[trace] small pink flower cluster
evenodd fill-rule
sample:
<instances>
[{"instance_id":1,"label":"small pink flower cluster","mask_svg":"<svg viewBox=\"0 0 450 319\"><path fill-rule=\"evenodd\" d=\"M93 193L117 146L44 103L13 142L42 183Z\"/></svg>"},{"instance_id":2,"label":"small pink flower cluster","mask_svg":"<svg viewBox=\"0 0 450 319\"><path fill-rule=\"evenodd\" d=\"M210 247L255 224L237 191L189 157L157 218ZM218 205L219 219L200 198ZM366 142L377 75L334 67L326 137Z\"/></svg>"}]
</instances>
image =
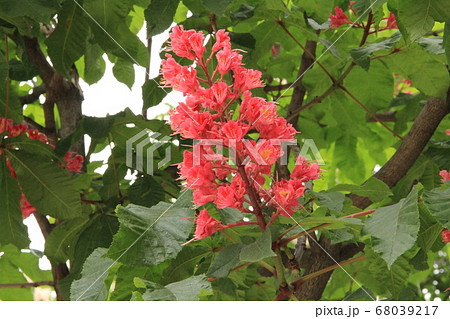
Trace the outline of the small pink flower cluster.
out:
<instances>
[{"instance_id":1,"label":"small pink flower cluster","mask_svg":"<svg viewBox=\"0 0 450 319\"><path fill-rule=\"evenodd\" d=\"M442 178L442 183L445 183L446 181L450 181L450 171L448 171L442 170L441 172L440 170L440 175L443 179ZM442 238L444 242L449 243L450 241L450 232L448 229L444 229L442 232Z\"/></svg>"},{"instance_id":2,"label":"small pink flower cluster","mask_svg":"<svg viewBox=\"0 0 450 319\"><path fill-rule=\"evenodd\" d=\"M330 24L332 29L338 28L343 25L350 24L354 24L349 18L343 11L340 7L335 7L335 14L330 13ZM389 17L383 18L383 20L387 20L386 23L386 27L380 29L377 31L381 31L391 29L398 29L395 16L391 11ZM353 7L354 1L350 1L350 9L355 16L357 15ZM363 24L355 23L354 25L357 27L364 28Z\"/></svg>"},{"instance_id":3,"label":"small pink flower cluster","mask_svg":"<svg viewBox=\"0 0 450 319\"><path fill-rule=\"evenodd\" d=\"M228 33L223 30L217 31L210 55L206 58L205 38L202 33L191 30L185 31L182 26L175 26L170 34L171 46L168 50L193 61L192 66L180 66L170 54L166 54L167 59L162 62L163 83L183 93L187 99L171 111L170 124L175 133L189 139L216 141L230 151L228 157L220 154L217 146L201 144L194 147L194 152L185 150L183 162L178 165L181 179L186 181L186 187L193 190L194 203L199 207L213 201L220 208L232 207L246 213L257 214L255 206L269 205L276 208L276 214L291 215L299 205L298 199L303 195L304 182L319 178L320 168L317 163L309 164L304 158L300 158L290 180L275 181L270 188L263 188L268 178L272 178L272 166L283 154L279 140L294 140L296 131L283 117L278 116L276 103L259 97L252 96L250 89L262 87L261 72L245 68L242 63L242 56L238 50L232 50ZM196 240L210 235L222 226L203 209L197 219ZM259 141L244 139L248 133L259 133ZM236 107L239 102L238 115L229 110L230 106ZM198 230L205 220L209 226ZM197 69L201 69L203 76L197 75ZM226 83L229 73L232 84ZM254 195L252 201L250 193ZM232 164L231 157L236 165Z\"/></svg>"},{"instance_id":4,"label":"small pink flower cluster","mask_svg":"<svg viewBox=\"0 0 450 319\"><path fill-rule=\"evenodd\" d=\"M35 129L29 129L27 124L21 123L14 125L12 119L0 118L0 134L6 132L5 137L15 137L21 134L27 134L28 138L35 140L38 140L44 143L48 144L48 139L46 135L42 133ZM76 172L80 173L83 163L84 159L81 155L77 154L76 155L72 152L67 152L65 156L65 165L66 169ZM37 210L28 202L28 201L23 193L22 193L20 201L20 205L22 213L23 218L27 218ZM17 178L16 174L8 159L6 162L10 170L11 176ZM49 144L53 149L54 145ZM0 150L0 156L2 153L0 148Z\"/></svg>"}]
</instances>

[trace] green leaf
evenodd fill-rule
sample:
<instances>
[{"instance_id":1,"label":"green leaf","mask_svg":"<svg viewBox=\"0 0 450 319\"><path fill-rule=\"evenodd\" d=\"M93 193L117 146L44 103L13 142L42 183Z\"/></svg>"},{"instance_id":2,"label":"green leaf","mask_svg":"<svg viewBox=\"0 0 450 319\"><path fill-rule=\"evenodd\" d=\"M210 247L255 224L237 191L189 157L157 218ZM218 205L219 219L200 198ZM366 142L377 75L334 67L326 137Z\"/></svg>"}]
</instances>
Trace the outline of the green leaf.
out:
<instances>
[{"instance_id":1,"label":"green leaf","mask_svg":"<svg viewBox=\"0 0 450 319\"><path fill-rule=\"evenodd\" d=\"M196 276L177 282L165 286L161 286L144 280L138 279L134 282L141 283L139 286L144 285L148 288L142 297L143 297L144 301L199 301L199 294L202 293L202 290L211 291L211 285L205 276L201 275L202 276Z\"/></svg>"},{"instance_id":2,"label":"green leaf","mask_svg":"<svg viewBox=\"0 0 450 319\"><path fill-rule=\"evenodd\" d=\"M68 71L72 68L74 63L83 55L86 49L86 44L89 33L89 26L87 18L79 6L72 1L67 1L63 3L63 8L58 14L58 25L51 35L46 41L48 48L48 55L50 56L53 65L58 72L68 77Z\"/></svg>"},{"instance_id":3,"label":"green leaf","mask_svg":"<svg viewBox=\"0 0 450 319\"><path fill-rule=\"evenodd\" d=\"M196 273L197 267L201 259L205 258L207 255L211 254L211 250L203 246L198 246L192 247L191 245L187 245L183 247L183 248L174 260L171 262L169 267L164 270L163 275L163 279L162 283L168 283L173 282L180 281L192 276Z\"/></svg>"},{"instance_id":4,"label":"green leaf","mask_svg":"<svg viewBox=\"0 0 450 319\"><path fill-rule=\"evenodd\" d=\"M306 0L302 1L301 6L306 12L308 16L308 17L312 18L319 23L323 23L327 21L331 12L333 11L333 2L332 2L328 0Z\"/></svg>"},{"instance_id":5,"label":"green leaf","mask_svg":"<svg viewBox=\"0 0 450 319\"><path fill-rule=\"evenodd\" d=\"M336 192L322 192L324 191L317 193L313 193L317 196L318 200L318 205L323 206L325 206L332 210L334 210L338 212L342 212L345 197L344 194Z\"/></svg>"},{"instance_id":6,"label":"green leaf","mask_svg":"<svg viewBox=\"0 0 450 319\"><path fill-rule=\"evenodd\" d=\"M388 1L389 0L357 0L353 5L353 7L357 15L360 16L364 17L366 15L371 11L375 12L377 9L381 7L384 3Z\"/></svg>"},{"instance_id":7,"label":"green leaf","mask_svg":"<svg viewBox=\"0 0 450 319\"><path fill-rule=\"evenodd\" d=\"M403 256L401 256L389 267L384 260L369 250L366 254L368 261L371 279L374 280L384 288L387 288L392 294L396 298L397 298L404 286L408 278L411 271L411 266L409 260ZM371 288L368 284L367 286Z\"/></svg>"},{"instance_id":8,"label":"green leaf","mask_svg":"<svg viewBox=\"0 0 450 319\"><path fill-rule=\"evenodd\" d=\"M41 270L39 266L39 258L32 252L23 252L16 247L12 245L7 245L9 246L4 246L3 250L5 254L1 257L7 259L9 263L19 269L29 278L34 281L52 281L53 279L52 275L50 270Z\"/></svg>"},{"instance_id":9,"label":"green leaf","mask_svg":"<svg viewBox=\"0 0 450 319\"><path fill-rule=\"evenodd\" d=\"M14 265L9 262L7 253L0 258L0 284L15 283L27 282L27 280L22 272ZM12 288L10 289L0 289L0 300L5 301L12 301L16 300L25 301L33 301L33 295L31 289L18 288Z\"/></svg>"},{"instance_id":10,"label":"green leaf","mask_svg":"<svg viewBox=\"0 0 450 319\"><path fill-rule=\"evenodd\" d=\"M367 71L370 66L370 59L375 52L382 50L387 50L391 48L394 44L400 40L401 36L401 32L397 32L389 38L380 42L375 43L356 48L350 50L350 53L356 64L357 64Z\"/></svg>"},{"instance_id":11,"label":"green leaf","mask_svg":"<svg viewBox=\"0 0 450 319\"><path fill-rule=\"evenodd\" d=\"M131 90L135 80L135 71L133 65L133 63L126 61L128 60L121 59L117 59L117 60L113 68L113 74L116 79L120 82L126 85Z\"/></svg>"},{"instance_id":12,"label":"green leaf","mask_svg":"<svg viewBox=\"0 0 450 319\"><path fill-rule=\"evenodd\" d=\"M107 248L96 248L86 260L83 267L81 279L72 282L70 298L73 301L98 301L105 300L107 296L107 289L104 283L105 278L107 277L109 268L114 264L114 261L105 257L101 257L107 252Z\"/></svg>"},{"instance_id":13,"label":"green leaf","mask_svg":"<svg viewBox=\"0 0 450 319\"><path fill-rule=\"evenodd\" d=\"M450 81L449 75L443 62L438 59L436 55L431 55L427 52L421 49L417 50L413 48L421 48L417 45L416 47L412 46L410 50L403 50L397 53L384 58L383 61L387 63L392 72L400 73L402 76L411 80L412 85L427 95L445 99L446 94ZM423 70L427 70L427 72L423 72Z\"/></svg>"},{"instance_id":14,"label":"green leaf","mask_svg":"<svg viewBox=\"0 0 450 319\"><path fill-rule=\"evenodd\" d=\"M367 221L364 229L365 233L370 234L373 239L373 248L375 252L380 253L382 257L387 263L389 269L397 259L401 255L413 246L416 241L419 230L419 214L417 201L418 197L417 187L414 187L408 196L396 204L390 206L378 208Z\"/></svg>"},{"instance_id":15,"label":"green leaf","mask_svg":"<svg viewBox=\"0 0 450 319\"><path fill-rule=\"evenodd\" d=\"M140 40L129 28L127 24L127 18L131 7L129 1L115 0L85 0L83 6L87 12L91 15L93 19L89 19L89 23L95 39L104 51L144 67L148 66L149 54L145 45Z\"/></svg>"},{"instance_id":16,"label":"green leaf","mask_svg":"<svg viewBox=\"0 0 450 319\"><path fill-rule=\"evenodd\" d=\"M74 245L73 254L71 262L70 274L59 282L59 287L62 292L64 300L70 300L70 286L74 280L80 279L84 262L95 249L99 247L108 248L112 241L113 235L117 232L119 225L117 218L115 217L104 215L96 215L87 226L82 228L80 233L73 238L77 240L72 240L72 245ZM50 237L49 235L46 243L49 241Z\"/></svg>"},{"instance_id":17,"label":"green leaf","mask_svg":"<svg viewBox=\"0 0 450 319\"><path fill-rule=\"evenodd\" d=\"M443 227L450 229L450 187L442 186L444 187L434 189L430 191L425 190L423 194L423 199L425 204L428 209L436 218Z\"/></svg>"},{"instance_id":18,"label":"green leaf","mask_svg":"<svg viewBox=\"0 0 450 319\"><path fill-rule=\"evenodd\" d=\"M240 255L242 248L245 246L241 244L234 244L227 246L218 253L209 267L207 275L218 278L227 276L230 270L238 265L240 261Z\"/></svg>"},{"instance_id":19,"label":"green leaf","mask_svg":"<svg viewBox=\"0 0 450 319\"><path fill-rule=\"evenodd\" d=\"M163 32L170 27L172 23L179 4L179 0L155 0L150 2L150 4L144 12L147 23L147 38L157 35Z\"/></svg>"},{"instance_id":20,"label":"green leaf","mask_svg":"<svg viewBox=\"0 0 450 319\"><path fill-rule=\"evenodd\" d=\"M88 42L86 48L84 55L84 75L83 79L89 84L91 85L98 82L102 77L106 69L106 65L105 61L102 56L104 52L102 51L100 46L96 43L92 44Z\"/></svg>"},{"instance_id":21,"label":"green leaf","mask_svg":"<svg viewBox=\"0 0 450 319\"><path fill-rule=\"evenodd\" d=\"M80 233L89 221L89 219L82 217L79 218L77 218L64 221L56 226L50 233L46 240L45 245L45 254L53 261L57 263L65 263L68 259L73 258L73 252Z\"/></svg>"},{"instance_id":22,"label":"green leaf","mask_svg":"<svg viewBox=\"0 0 450 319\"><path fill-rule=\"evenodd\" d=\"M223 15L225 12L228 6L231 4L232 0L219 0L221 1L213 0L202 0L203 4L209 9L211 10L211 12L219 16Z\"/></svg>"},{"instance_id":23,"label":"green leaf","mask_svg":"<svg viewBox=\"0 0 450 319\"><path fill-rule=\"evenodd\" d=\"M153 177L149 176L144 176L139 178L132 184L128 190L128 195L131 203L142 206L150 207L165 199L165 191L161 186Z\"/></svg>"},{"instance_id":24,"label":"green leaf","mask_svg":"<svg viewBox=\"0 0 450 319\"><path fill-rule=\"evenodd\" d=\"M17 148L28 153L41 155L47 158L52 159L57 159L56 155L53 150L51 146L40 141L31 139L22 133L21 135L14 137L10 137L5 140L5 145L9 148Z\"/></svg>"},{"instance_id":25,"label":"green leaf","mask_svg":"<svg viewBox=\"0 0 450 319\"><path fill-rule=\"evenodd\" d=\"M162 202L150 208L131 204L126 207L118 207L117 212L120 223L119 231L114 237L113 242L108 252L108 256L115 259L119 258L123 263L148 266L156 265L167 260L175 258L182 248L181 244L186 241L192 226L192 221L185 219L192 216L193 212L190 208L192 201L192 194L185 190L174 204L170 204Z\"/></svg>"},{"instance_id":26,"label":"green leaf","mask_svg":"<svg viewBox=\"0 0 450 319\"><path fill-rule=\"evenodd\" d=\"M391 72L388 67L379 60L375 60L371 64L370 70L366 71L361 68L354 68L350 74L346 78L344 82L345 87L360 101L373 112L375 112L381 109L385 109L391 103L394 84L394 80Z\"/></svg>"},{"instance_id":27,"label":"green leaf","mask_svg":"<svg viewBox=\"0 0 450 319\"><path fill-rule=\"evenodd\" d=\"M271 233L268 227L261 237L257 238L255 242L246 246L242 248L239 256L241 261L248 262L254 262L259 261L265 258L270 257L277 256L272 250L272 244Z\"/></svg>"},{"instance_id":28,"label":"green leaf","mask_svg":"<svg viewBox=\"0 0 450 319\"><path fill-rule=\"evenodd\" d=\"M27 227L23 223L23 219L19 202L21 197L21 193L16 180L11 175L4 156L0 156L0 161L0 240L0 244L4 245L8 244L12 244L20 248L27 248L31 240L28 237Z\"/></svg>"},{"instance_id":29,"label":"green leaf","mask_svg":"<svg viewBox=\"0 0 450 319\"><path fill-rule=\"evenodd\" d=\"M422 248L423 252L426 253L430 250L434 243L441 235L442 227L435 217L431 215L431 214L423 202L419 202L420 223L420 227L417 242L418 246Z\"/></svg>"},{"instance_id":30,"label":"green leaf","mask_svg":"<svg viewBox=\"0 0 450 319\"><path fill-rule=\"evenodd\" d=\"M446 21L444 29L443 43L443 47L444 47L447 59L447 64L450 64L450 19Z\"/></svg>"},{"instance_id":31,"label":"green leaf","mask_svg":"<svg viewBox=\"0 0 450 319\"><path fill-rule=\"evenodd\" d=\"M445 50L443 46L443 38L439 37L434 37L430 38L421 38L416 41L419 45L429 53L438 55L439 54L444 54Z\"/></svg>"},{"instance_id":32,"label":"green leaf","mask_svg":"<svg viewBox=\"0 0 450 319\"><path fill-rule=\"evenodd\" d=\"M341 184L334 187L329 191L335 191L350 192L357 195L367 197L373 202L377 202L382 200L392 195L392 193L387 185L377 178L372 177L362 185Z\"/></svg>"},{"instance_id":33,"label":"green leaf","mask_svg":"<svg viewBox=\"0 0 450 319\"><path fill-rule=\"evenodd\" d=\"M159 83L161 82L161 77L152 79L146 80L142 87L143 107L145 109L155 106L161 103L164 98L172 89L166 88L161 88Z\"/></svg>"},{"instance_id":34,"label":"green leaf","mask_svg":"<svg viewBox=\"0 0 450 319\"><path fill-rule=\"evenodd\" d=\"M221 217L220 219L223 224L236 223L237 221L241 221L243 219L243 215L241 211L228 207L227 207L223 209L219 209L219 212Z\"/></svg>"},{"instance_id":35,"label":"green leaf","mask_svg":"<svg viewBox=\"0 0 450 319\"><path fill-rule=\"evenodd\" d=\"M237 11L230 13L230 17L233 21L234 20L242 21L250 18L253 17L255 9L256 8L247 4L242 4Z\"/></svg>"},{"instance_id":36,"label":"green leaf","mask_svg":"<svg viewBox=\"0 0 450 319\"><path fill-rule=\"evenodd\" d=\"M0 7L4 13L10 16L14 17L27 16L33 19L37 22L48 22L55 11L55 2L46 0L17 0L13 1L9 0L0 0Z\"/></svg>"},{"instance_id":37,"label":"green leaf","mask_svg":"<svg viewBox=\"0 0 450 319\"><path fill-rule=\"evenodd\" d=\"M396 17L401 31L407 35L410 41L414 41L433 29L435 20L442 22L450 17L450 3L445 0L404 0L400 1L397 1L389 5L394 7L396 11Z\"/></svg>"},{"instance_id":38,"label":"green leaf","mask_svg":"<svg viewBox=\"0 0 450 319\"><path fill-rule=\"evenodd\" d=\"M80 216L81 212L81 206L78 192L74 191L73 183L66 172L55 163L51 162L47 159L40 156L21 151L6 150L9 158L18 178L20 185L28 200L39 212L60 219L68 219Z\"/></svg>"}]
</instances>

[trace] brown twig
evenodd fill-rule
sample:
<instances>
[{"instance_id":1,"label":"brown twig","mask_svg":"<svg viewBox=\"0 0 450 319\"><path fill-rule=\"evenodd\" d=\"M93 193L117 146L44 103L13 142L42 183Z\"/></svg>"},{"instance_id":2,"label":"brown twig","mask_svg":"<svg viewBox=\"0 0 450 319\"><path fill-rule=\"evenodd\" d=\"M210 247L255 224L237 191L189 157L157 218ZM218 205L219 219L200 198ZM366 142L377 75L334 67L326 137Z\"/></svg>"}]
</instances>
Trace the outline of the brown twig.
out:
<instances>
[{"instance_id":1,"label":"brown twig","mask_svg":"<svg viewBox=\"0 0 450 319\"><path fill-rule=\"evenodd\" d=\"M46 92L46 87L44 83L41 84L41 85L34 87L32 93L29 94L24 96L19 97L19 99L22 105L30 104L34 102L39 99L40 96Z\"/></svg>"},{"instance_id":2,"label":"brown twig","mask_svg":"<svg viewBox=\"0 0 450 319\"><path fill-rule=\"evenodd\" d=\"M343 266L362 260L366 259L366 255L362 255L357 257L356 257L331 266L315 272L302 277L296 281L292 282L291 285L294 286L294 290L296 291L307 281L314 278L326 273L334 270Z\"/></svg>"},{"instance_id":3,"label":"brown twig","mask_svg":"<svg viewBox=\"0 0 450 319\"><path fill-rule=\"evenodd\" d=\"M402 137L394 131L382 121L369 109L350 92L343 85L339 84L339 88L340 88L352 99L367 113L376 121L378 122L385 128L395 136L401 140L403 140L403 137Z\"/></svg>"},{"instance_id":4,"label":"brown twig","mask_svg":"<svg viewBox=\"0 0 450 319\"><path fill-rule=\"evenodd\" d=\"M18 283L14 283L0 284L0 289L15 288L29 288L43 286L54 286L54 282L52 281L39 281L37 282Z\"/></svg>"},{"instance_id":5,"label":"brown twig","mask_svg":"<svg viewBox=\"0 0 450 319\"><path fill-rule=\"evenodd\" d=\"M315 63L324 71L334 84L335 82L336 84L336 78L316 59L315 55L306 48L297 40L293 34L289 31L281 20L277 21L277 22L281 27L294 41L314 62Z\"/></svg>"}]
</instances>

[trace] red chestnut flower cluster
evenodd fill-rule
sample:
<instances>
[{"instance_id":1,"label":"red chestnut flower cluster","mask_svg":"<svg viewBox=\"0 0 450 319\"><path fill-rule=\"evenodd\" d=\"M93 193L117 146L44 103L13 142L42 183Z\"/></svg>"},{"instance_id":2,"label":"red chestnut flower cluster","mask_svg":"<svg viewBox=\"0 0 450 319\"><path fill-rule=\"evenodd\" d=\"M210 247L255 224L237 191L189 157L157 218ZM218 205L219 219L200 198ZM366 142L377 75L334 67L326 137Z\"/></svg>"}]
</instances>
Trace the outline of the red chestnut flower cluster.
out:
<instances>
[{"instance_id":1,"label":"red chestnut flower cluster","mask_svg":"<svg viewBox=\"0 0 450 319\"><path fill-rule=\"evenodd\" d=\"M264 206L275 207L271 222L279 215L291 216L299 205L299 197L303 196L305 181L319 178L320 168L317 163L308 163L302 156L298 160L290 180L281 179L269 184L272 177L272 166L283 154L281 141L295 139L296 131L283 117L278 116L276 103L252 95L251 89L264 86L261 80L261 72L243 67L241 50L232 49L228 32L220 30L215 33L215 41L209 54L205 46L205 35L194 30L184 30L182 26L175 26L170 35L170 46L167 50L192 61L192 66L181 66L170 53L162 63L163 84L183 93L186 99L171 111L170 124L172 129L186 139L196 139L193 151L185 151L183 162L178 165L181 180L185 180L185 186L193 191L193 200L197 207L213 202L220 209L230 207L256 216L257 221L251 223L258 224L263 231L267 225L262 212ZM194 239L204 238L221 229L242 225L242 223L223 225L203 209L197 219L197 227ZM259 138L250 140L248 134Z\"/></svg>"},{"instance_id":2,"label":"red chestnut flower cluster","mask_svg":"<svg viewBox=\"0 0 450 319\"><path fill-rule=\"evenodd\" d=\"M442 178L442 183L444 183L448 181L450 181L450 171L442 170L441 172L440 170L440 175ZM444 242L449 243L450 241L450 232L448 229L444 229L442 232L442 238Z\"/></svg>"},{"instance_id":3,"label":"red chestnut flower cluster","mask_svg":"<svg viewBox=\"0 0 450 319\"><path fill-rule=\"evenodd\" d=\"M352 24L357 27L361 28L365 28L364 24L350 21L350 19L344 12L340 7L335 7L335 14L330 13L329 20L330 18L330 25L332 29L336 29L343 25ZM379 31L387 30L392 29L398 29L395 16L391 11L389 17L382 18L382 20L386 20L386 26L378 30ZM354 9L353 5L356 1L350 1L349 9L352 11L353 15L357 17L358 15Z\"/></svg>"},{"instance_id":4,"label":"red chestnut flower cluster","mask_svg":"<svg viewBox=\"0 0 450 319\"><path fill-rule=\"evenodd\" d=\"M54 148L54 146L48 143L48 139L46 135L42 133L35 129L30 129L26 124L22 123L14 125L12 119L6 119L2 117L0 120L0 134L5 133L6 131L5 137L15 137L21 134L25 134L29 138L34 140L38 140L44 143L49 145ZM65 156L65 166L61 165L68 170L80 173L84 160L84 159L81 155L71 152L67 152ZM37 210L28 202L28 201L23 193L22 193L20 201L20 205L22 213L23 218L27 218ZM17 178L16 174L8 159L7 159L7 164L10 170L11 175L15 178ZM0 150L0 156L2 153L0 148Z\"/></svg>"}]
</instances>

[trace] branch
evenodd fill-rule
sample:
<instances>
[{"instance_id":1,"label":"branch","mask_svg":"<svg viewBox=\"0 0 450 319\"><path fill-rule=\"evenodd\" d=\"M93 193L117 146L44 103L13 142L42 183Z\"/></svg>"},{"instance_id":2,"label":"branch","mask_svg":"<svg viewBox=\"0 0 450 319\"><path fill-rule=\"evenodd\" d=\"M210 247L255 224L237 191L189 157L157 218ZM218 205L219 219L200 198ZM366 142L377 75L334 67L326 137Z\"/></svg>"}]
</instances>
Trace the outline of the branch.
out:
<instances>
[{"instance_id":1,"label":"branch","mask_svg":"<svg viewBox=\"0 0 450 319\"><path fill-rule=\"evenodd\" d=\"M295 290L298 290L300 287L302 285L307 281L317 277L321 275L334 270L343 266L362 260L366 259L366 255L362 255L345 261L320 270L313 273L307 275L301 278L296 281L291 283L291 285L293 285Z\"/></svg>"},{"instance_id":2,"label":"branch","mask_svg":"<svg viewBox=\"0 0 450 319\"><path fill-rule=\"evenodd\" d=\"M11 288L29 288L43 286L54 286L54 282L52 281L40 281L36 282L18 283L16 283L0 284L0 289Z\"/></svg>"},{"instance_id":3,"label":"branch","mask_svg":"<svg viewBox=\"0 0 450 319\"><path fill-rule=\"evenodd\" d=\"M46 92L46 89L45 84L42 84L38 86L33 88L33 90L31 94L19 97L19 99L22 105L30 104L34 102L39 99L40 96Z\"/></svg>"},{"instance_id":4,"label":"branch","mask_svg":"<svg viewBox=\"0 0 450 319\"><path fill-rule=\"evenodd\" d=\"M293 88L294 83L288 83L286 84L272 85L268 85L264 87L263 88L263 89L266 93L272 91L278 91L290 89L292 86Z\"/></svg>"},{"instance_id":5,"label":"branch","mask_svg":"<svg viewBox=\"0 0 450 319\"><path fill-rule=\"evenodd\" d=\"M379 179L392 188L404 177L420 155L436 129L442 120L450 111L450 99L445 103L441 100L432 96L415 120L413 125L400 146L395 153L385 165L373 176ZM350 197L353 201L353 205L362 209L368 207L372 202L366 197L362 197L351 193ZM448 93L450 96L450 88Z\"/></svg>"},{"instance_id":6,"label":"branch","mask_svg":"<svg viewBox=\"0 0 450 319\"><path fill-rule=\"evenodd\" d=\"M24 36L23 38L25 50L32 63L38 66L40 70L40 74L39 74L46 86L50 86L51 81L55 73L56 73L52 66L49 64L45 56L41 50L39 43L37 38L31 38Z\"/></svg>"}]
</instances>

